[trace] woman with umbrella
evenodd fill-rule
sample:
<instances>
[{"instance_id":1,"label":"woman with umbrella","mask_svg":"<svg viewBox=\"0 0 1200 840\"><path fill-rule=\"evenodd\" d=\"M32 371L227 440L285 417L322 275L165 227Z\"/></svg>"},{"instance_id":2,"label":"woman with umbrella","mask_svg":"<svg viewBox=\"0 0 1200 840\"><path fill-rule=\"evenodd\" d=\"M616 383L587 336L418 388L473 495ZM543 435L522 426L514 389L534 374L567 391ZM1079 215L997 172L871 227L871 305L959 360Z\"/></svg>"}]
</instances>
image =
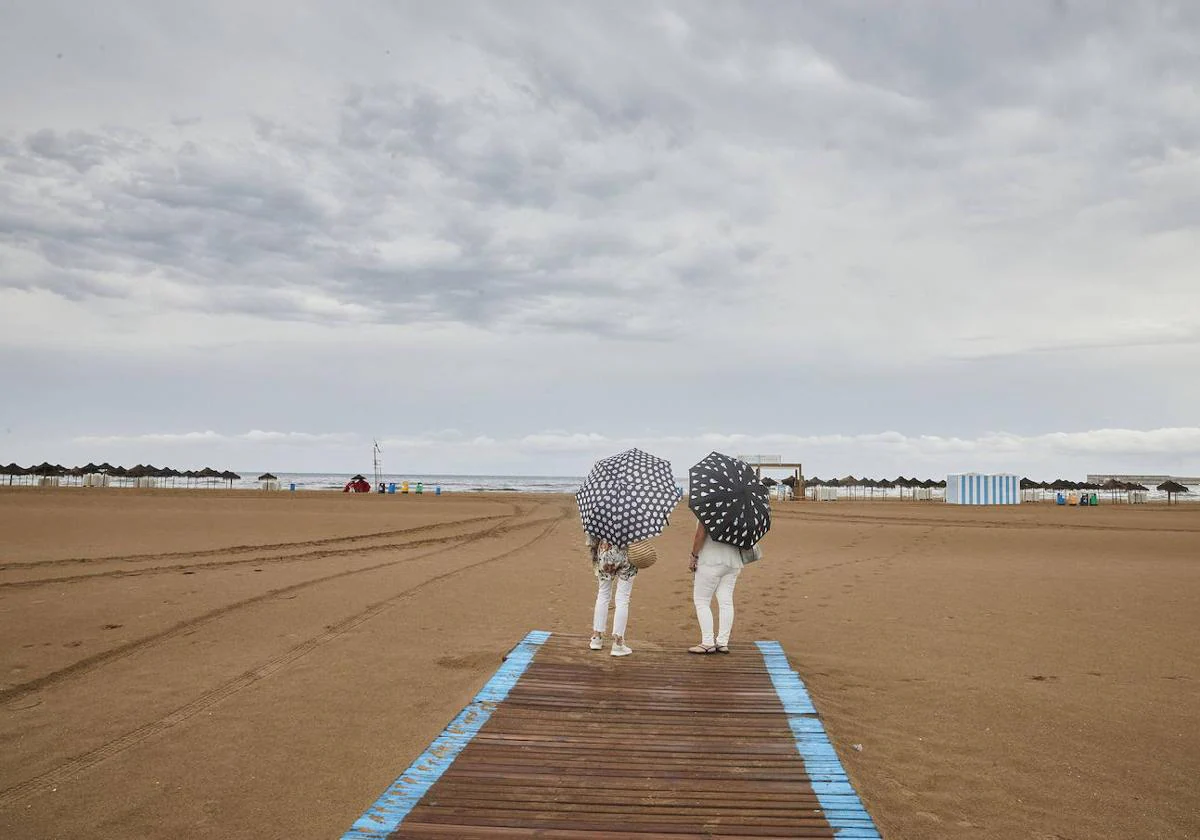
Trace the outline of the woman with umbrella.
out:
<instances>
[{"instance_id":1,"label":"woman with umbrella","mask_svg":"<svg viewBox=\"0 0 1200 840\"><path fill-rule=\"evenodd\" d=\"M627 656L633 652L625 642L631 592L638 569L629 559L628 546L661 533L681 494L675 483L669 462L636 449L632 449L597 462L575 495L598 586L589 648L600 651L609 607L615 587L616 603L612 627L613 643L611 652L612 656Z\"/></svg>"},{"instance_id":2,"label":"woman with umbrella","mask_svg":"<svg viewBox=\"0 0 1200 840\"><path fill-rule=\"evenodd\" d=\"M688 649L696 654L729 653L729 641L734 618L733 591L744 564L743 549L751 551L770 527L770 509L767 489L745 462L713 451L689 471L689 506L698 519L688 570L695 572L693 598L701 633L701 643ZM714 634L714 620L711 605L714 594L718 603L719 627Z\"/></svg>"},{"instance_id":3,"label":"woman with umbrella","mask_svg":"<svg viewBox=\"0 0 1200 840\"><path fill-rule=\"evenodd\" d=\"M625 656L633 653L624 640L634 579L639 569L630 563L626 551L588 534L587 541L594 573L598 581L598 589L593 616L592 633L589 645L590 650L601 650L603 646L603 636L614 591L613 581L615 580L616 605L613 614L611 656Z\"/></svg>"}]
</instances>

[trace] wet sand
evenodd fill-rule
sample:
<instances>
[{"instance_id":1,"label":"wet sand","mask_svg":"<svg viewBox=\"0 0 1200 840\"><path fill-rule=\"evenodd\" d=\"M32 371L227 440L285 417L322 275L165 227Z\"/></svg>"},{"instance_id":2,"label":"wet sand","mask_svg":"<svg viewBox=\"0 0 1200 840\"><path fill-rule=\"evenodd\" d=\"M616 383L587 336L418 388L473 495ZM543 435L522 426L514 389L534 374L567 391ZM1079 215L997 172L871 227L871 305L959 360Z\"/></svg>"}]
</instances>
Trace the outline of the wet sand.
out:
<instances>
[{"instance_id":1,"label":"wet sand","mask_svg":"<svg viewBox=\"0 0 1200 840\"><path fill-rule=\"evenodd\" d=\"M586 632L594 593L570 496L408 496L23 488L0 493L0 836L17 838L338 838L477 691L509 648L530 629ZM750 655L753 638L778 638L807 682L836 747L885 838L1199 838L1200 832L1200 506L957 508L935 503L780 504L762 563L745 571L738 587L734 655ZM682 508L659 543L660 564L638 576L628 636L685 646L697 641L686 562L692 519Z\"/></svg>"}]
</instances>

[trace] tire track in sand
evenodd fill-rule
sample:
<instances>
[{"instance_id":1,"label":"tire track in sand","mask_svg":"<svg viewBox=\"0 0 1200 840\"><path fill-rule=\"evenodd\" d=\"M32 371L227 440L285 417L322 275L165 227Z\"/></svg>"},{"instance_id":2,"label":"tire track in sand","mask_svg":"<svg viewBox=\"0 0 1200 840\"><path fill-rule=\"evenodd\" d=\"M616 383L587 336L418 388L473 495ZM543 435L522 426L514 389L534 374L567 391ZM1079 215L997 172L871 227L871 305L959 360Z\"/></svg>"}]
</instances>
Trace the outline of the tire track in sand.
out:
<instances>
[{"instance_id":1,"label":"tire track in sand","mask_svg":"<svg viewBox=\"0 0 1200 840\"><path fill-rule=\"evenodd\" d=\"M441 542L450 544L416 556L387 561L355 569L345 570L272 590L223 606L173 625L158 632L79 660L62 668L27 681L0 690L0 705L6 706L11 702L70 678L81 676L97 668L136 653L145 648L162 642L235 611L290 593L330 581L422 559L467 545L489 537L538 525L549 520L541 519L512 525L511 520L499 523L476 533L457 537L446 537ZM554 521L566 515L563 511Z\"/></svg>"},{"instance_id":2,"label":"tire track in sand","mask_svg":"<svg viewBox=\"0 0 1200 840\"><path fill-rule=\"evenodd\" d=\"M520 516L525 510L518 506L512 506L508 514L496 514L429 524L407 528L304 541L249 545L238 545L192 551L100 556L82 558L63 558L47 560L19 561L0 563L0 572L12 570L123 562L132 563L179 559L183 560L237 554L242 554L303 548L312 548L421 533L447 526L470 524L486 521Z\"/></svg>"},{"instance_id":3,"label":"tire track in sand","mask_svg":"<svg viewBox=\"0 0 1200 840\"><path fill-rule=\"evenodd\" d=\"M191 718L200 712L275 673L321 646L360 625L431 584L507 558L519 553L550 535L569 514L565 506L556 517L536 521L527 525L550 522L539 534L516 548L463 567L436 575L406 590L374 604L330 627L323 632L256 666L166 715L133 730L95 749L71 759L33 778L0 791L0 808L11 806L47 788L52 787L81 772Z\"/></svg>"},{"instance_id":4,"label":"tire track in sand","mask_svg":"<svg viewBox=\"0 0 1200 840\"><path fill-rule=\"evenodd\" d=\"M197 563L174 564L130 569L117 569L45 578L0 582L0 590L28 588L58 584L69 584L107 578L132 577L145 575L227 568L243 565L262 565L315 560L373 551L413 548L440 543L458 536L430 537L403 542L373 543L385 535L364 535L364 536L340 539L341 548L320 548L298 554L281 554ZM507 517L499 516L481 517L410 529L406 533L424 533L441 528L452 528L499 519L511 519L515 515ZM295 543L298 548L314 543Z\"/></svg>"}]
</instances>

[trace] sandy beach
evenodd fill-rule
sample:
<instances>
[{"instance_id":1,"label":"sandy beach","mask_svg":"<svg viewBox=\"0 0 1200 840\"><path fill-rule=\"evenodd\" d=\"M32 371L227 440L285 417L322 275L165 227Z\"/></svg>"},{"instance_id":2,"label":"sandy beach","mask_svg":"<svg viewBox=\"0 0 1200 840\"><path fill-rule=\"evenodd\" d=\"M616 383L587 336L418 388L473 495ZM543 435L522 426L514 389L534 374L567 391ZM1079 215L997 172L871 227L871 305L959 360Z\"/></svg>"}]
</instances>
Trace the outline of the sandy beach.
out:
<instances>
[{"instance_id":1,"label":"sandy beach","mask_svg":"<svg viewBox=\"0 0 1200 840\"><path fill-rule=\"evenodd\" d=\"M17 489L0 491L0 831L4 838L330 838L340 836L479 689L511 646L531 629L586 633L594 592L569 495L348 496L337 493ZM778 639L805 680L860 794L887 840L950 838L1074 840L1200 838L1200 506L964 508L937 503L778 503L763 562L745 572L738 587L734 655L749 655L753 639ZM686 646L697 640L686 564L693 520L682 506L659 543L660 563L636 580L629 633L635 653L640 639Z\"/></svg>"}]
</instances>

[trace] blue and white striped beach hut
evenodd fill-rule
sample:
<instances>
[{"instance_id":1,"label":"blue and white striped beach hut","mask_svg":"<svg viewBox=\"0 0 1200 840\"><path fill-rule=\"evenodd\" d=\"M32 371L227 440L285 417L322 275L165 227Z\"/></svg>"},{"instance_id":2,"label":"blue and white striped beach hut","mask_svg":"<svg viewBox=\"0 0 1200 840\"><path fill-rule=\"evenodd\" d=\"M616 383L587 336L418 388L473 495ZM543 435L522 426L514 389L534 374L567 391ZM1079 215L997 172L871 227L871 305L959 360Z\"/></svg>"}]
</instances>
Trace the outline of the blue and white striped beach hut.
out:
<instances>
[{"instance_id":1,"label":"blue and white striped beach hut","mask_svg":"<svg viewBox=\"0 0 1200 840\"><path fill-rule=\"evenodd\" d=\"M978 505L1004 505L1021 503L1020 476L1009 474L993 474L967 473L948 475L945 502L951 504Z\"/></svg>"}]
</instances>

